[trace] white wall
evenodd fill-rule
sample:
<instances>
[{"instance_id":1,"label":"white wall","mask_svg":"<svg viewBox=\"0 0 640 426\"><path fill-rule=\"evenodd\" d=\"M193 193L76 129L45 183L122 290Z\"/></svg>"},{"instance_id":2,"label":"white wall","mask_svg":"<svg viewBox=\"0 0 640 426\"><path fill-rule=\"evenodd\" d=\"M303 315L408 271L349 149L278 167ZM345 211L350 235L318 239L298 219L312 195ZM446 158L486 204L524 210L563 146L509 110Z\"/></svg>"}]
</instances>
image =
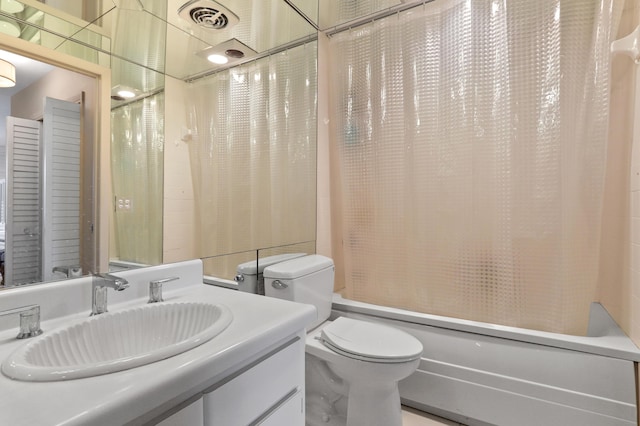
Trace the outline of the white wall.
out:
<instances>
[{"instance_id":1,"label":"white wall","mask_svg":"<svg viewBox=\"0 0 640 426\"><path fill-rule=\"evenodd\" d=\"M186 119L186 104L185 99L186 83L166 75L165 80L165 140L164 165L163 261L165 263L197 258L195 235L195 202L191 175L188 142L181 140L183 130L187 128Z\"/></svg>"}]
</instances>

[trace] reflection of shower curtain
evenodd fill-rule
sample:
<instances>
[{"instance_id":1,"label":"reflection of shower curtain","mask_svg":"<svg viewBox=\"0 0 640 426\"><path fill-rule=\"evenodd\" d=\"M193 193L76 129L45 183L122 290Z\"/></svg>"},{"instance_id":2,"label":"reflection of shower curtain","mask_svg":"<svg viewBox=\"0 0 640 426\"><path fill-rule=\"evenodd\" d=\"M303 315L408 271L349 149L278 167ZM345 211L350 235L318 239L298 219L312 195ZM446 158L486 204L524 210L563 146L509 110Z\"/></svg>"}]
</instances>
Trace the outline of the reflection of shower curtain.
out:
<instances>
[{"instance_id":1,"label":"reflection of shower curtain","mask_svg":"<svg viewBox=\"0 0 640 426\"><path fill-rule=\"evenodd\" d=\"M620 2L612 0L492 0L456 1L440 0L334 36L331 40L335 145L341 160L343 236L347 295L358 300L424 312L572 334L585 332L588 312L596 287L608 117L609 45L620 15Z\"/></svg>"},{"instance_id":2,"label":"reflection of shower curtain","mask_svg":"<svg viewBox=\"0 0 640 426\"><path fill-rule=\"evenodd\" d=\"M189 146L195 192L200 256L206 257L315 240L316 90L316 43L314 42L196 81L189 89L190 128L196 133Z\"/></svg>"},{"instance_id":3,"label":"reflection of shower curtain","mask_svg":"<svg viewBox=\"0 0 640 426\"><path fill-rule=\"evenodd\" d=\"M113 192L118 204L122 200L122 208L116 207L114 224L117 259L124 261L154 265L162 262L163 169L164 131L164 94L161 93L118 108L111 112L112 128L111 148ZM125 205L129 199L129 208Z\"/></svg>"}]
</instances>

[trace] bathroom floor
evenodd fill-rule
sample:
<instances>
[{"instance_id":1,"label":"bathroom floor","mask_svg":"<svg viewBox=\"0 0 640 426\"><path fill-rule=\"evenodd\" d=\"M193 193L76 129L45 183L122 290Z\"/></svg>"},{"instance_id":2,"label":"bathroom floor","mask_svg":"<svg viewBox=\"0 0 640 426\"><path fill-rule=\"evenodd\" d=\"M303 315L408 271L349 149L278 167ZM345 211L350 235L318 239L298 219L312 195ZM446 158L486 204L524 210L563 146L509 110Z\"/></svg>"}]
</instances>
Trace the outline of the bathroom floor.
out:
<instances>
[{"instance_id":1,"label":"bathroom floor","mask_svg":"<svg viewBox=\"0 0 640 426\"><path fill-rule=\"evenodd\" d=\"M403 421L403 426L464 426L459 423L438 417L409 407L404 406L402 407Z\"/></svg>"}]
</instances>

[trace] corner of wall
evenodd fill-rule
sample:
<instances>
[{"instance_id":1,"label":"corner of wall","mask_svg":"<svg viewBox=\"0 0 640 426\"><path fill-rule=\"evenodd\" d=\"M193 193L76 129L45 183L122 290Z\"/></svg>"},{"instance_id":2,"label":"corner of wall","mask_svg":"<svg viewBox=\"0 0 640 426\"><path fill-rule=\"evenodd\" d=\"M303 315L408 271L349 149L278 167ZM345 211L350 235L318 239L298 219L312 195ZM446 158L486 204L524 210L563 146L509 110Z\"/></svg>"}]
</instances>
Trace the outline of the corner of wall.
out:
<instances>
[{"instance_id":1,"label":"corner of wall","mask_svg":"<svg viewBox=\"0 0 640 426\"><path fill-rule=\"evenodd\" d=\"M190 259L197 258L195 243L195 204L189 155L189 142L182 140L184 131L188 128L186 120L186 95L187 83L169 76L165 76L165 135L164 168L163 257L163 263L175 262Z\"/></svg>"}]
</instances>

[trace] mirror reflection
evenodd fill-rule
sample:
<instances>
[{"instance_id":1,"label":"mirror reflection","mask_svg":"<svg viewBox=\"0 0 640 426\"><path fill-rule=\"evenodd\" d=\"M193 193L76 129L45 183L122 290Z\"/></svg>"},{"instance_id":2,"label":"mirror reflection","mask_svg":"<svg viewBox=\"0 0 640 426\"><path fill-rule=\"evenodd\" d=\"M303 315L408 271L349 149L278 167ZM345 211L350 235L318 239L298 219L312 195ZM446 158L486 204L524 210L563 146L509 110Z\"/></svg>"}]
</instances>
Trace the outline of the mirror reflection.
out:
<instances>
[{"instance_id":1,"label":"mirror reflection","mask_svg":"<svg viewBox=\"0 0 640 426\"><path fill-rule=\"evenodd\" d=\"M91 160L82 162L82 158L92 159L94 146L96 84L93 78L0 50L0 58L15 68L15 86L0 89L0 107L3 116L0 127L0 190L4 197L0 210L0 242L3 246L0 270L3 276L3 285L8 287L81 275L83 271L94 270L93 250L87 249L95 244L93 233L93 165Z\"/></svg>"},{"instance_id":2,"label":"mirror reflection","mask_svg":"<svg viewBox=\"0 0 640 426\"><path fill-rule=\"evenodd\" d=\"M179 14L182 7L213 6L214 2L183 2L169 1L166 10L155 6L155 2L142 1L143 11L166 23L167 38L163 111L139 107L141 115L137 123L158 123L154 130L137 132L139 142L149 147L152 139L164 139L163 214L162 230L151 230L138 220L131 220L131 233L116 225L112 261L115 267L144 263L139 256L126 256L125 251L145 254L145 250L135 248L141 242L162 234L162 262L171 262L197 257L205 258L205 274L228 279L235 277L238 264L257 260L257 250L273 247L284 247L279 251L296 250L292 245L304 243L306 252L315 252L315 197L317 51L314 28L285 2L255 2L243 0L217 3L217 7L233 17L232 27L207 31ZM251 49L251 56L231 59L227 64L211 64L201 52L222 44L225 49L229 41L234 49ZM147 203L123 198L123 206L134 205L130 211L117 205L115 222L134 216L136 207ZM118 175L125 175L128 171L120 169L125 162L115 161L114 189ZM112 152L118 152L116 144L127 139L120 131L112 141ZM120 9L117 20L126 19L138 13ZM119 129L122 118L113 116L112 129ZM122 245L122 236L134 236L130 245ZM119 32L113 36L114 50L119 47ZM159 58L163 52L157 45L145 52L156 51ZM138 163L150 162L154 152ZM280 17L272 23L266 17ZM158 187L153 183L143 180L152 188Z\"/></svg>"},{"instance_id":3,"label":"mirror reflection","mask_svg":"<svg viewBox=\"0 0 640 426\"><path fill-rule=\"evenodd\" d=\"M42 31L38 44L97 63L108 64L112 71L111 134L111 182L97 182L101 187L110 189L112 205L100 205L111 212L109 259L112 270L200 257L205 259L206 274L232 280L240 263L257 259L260 251L289 252L315 250L315 188L317 84L317 5L315 1L256 0L190 1L105 0L71 13L66 2L45 1L41 8L45 16L52 16L34 26L18 15L11 15L0 9L1 18L12 18L20 25ZM188 9L214 7L230 17L230 24L222 28L209 28L196 21ZM215 51L221 51L227 63L214 63ZM40 1L25 0L24 5L37 8Z\"/></svg>"}]
</instances>

